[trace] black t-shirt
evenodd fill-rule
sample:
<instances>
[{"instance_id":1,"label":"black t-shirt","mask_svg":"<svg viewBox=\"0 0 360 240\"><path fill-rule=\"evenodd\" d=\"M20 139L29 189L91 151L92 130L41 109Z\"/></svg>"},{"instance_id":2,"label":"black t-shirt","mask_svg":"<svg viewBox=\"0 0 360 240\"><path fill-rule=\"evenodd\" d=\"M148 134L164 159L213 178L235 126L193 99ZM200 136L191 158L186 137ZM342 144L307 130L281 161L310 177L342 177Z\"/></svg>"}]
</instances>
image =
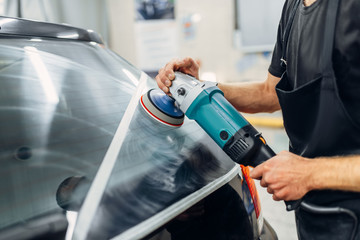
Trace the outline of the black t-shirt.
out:
<instances>
[{"instance_id":1,"label":"black t-shirt","mask_svg":"<svg viewBox=\"0 0 360 240\"><path fill-rule=\"evenodd\" d=\"M340 97L343 102L346 109L355 122L360 123L360 0L342 0L340 4L337 21L333 54L333 66L337 82ZM294 89L300 87L311 80L317 77L321 72L320 65L324 34L325 18L329 0L318 0L310 6L306 7L301 3L296 13L289 38L286 58L288 75L290 81L289 86ZM280 77L285 70L280 64L282 55L282 40L285 28L296 0L287 0L284 6L282 16L279 25L277 39L269 72L275 76Z\"/></svg>"}]
</instances>

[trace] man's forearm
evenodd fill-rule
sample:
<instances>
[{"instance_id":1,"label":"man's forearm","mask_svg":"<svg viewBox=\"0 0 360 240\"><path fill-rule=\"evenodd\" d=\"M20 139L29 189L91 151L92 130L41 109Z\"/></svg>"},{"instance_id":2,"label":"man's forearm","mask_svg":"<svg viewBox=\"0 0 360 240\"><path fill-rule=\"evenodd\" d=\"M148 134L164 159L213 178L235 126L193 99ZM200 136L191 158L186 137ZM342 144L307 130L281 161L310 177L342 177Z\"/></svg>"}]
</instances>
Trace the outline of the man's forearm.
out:
<instances>
[{"instance_id":1,"label":"man's forearm","mask_svg":"<svg viewBox=\"0 0 360 240\"><path fill-rule=\"evenodd\" d=\"M223 92L228 101L232 103L236 109L242 112L252 113L265 112L273 112L279 110L280 108L277 96L275 90L275 85L278 83L279 79L269 74L267 80L264 82L255 82L230 84L226 84L222 83L218 85Z\"/></svg>"},{"instance_id":2,"label":"man's forearm","mask_svg":"<svg viewBox=\"0 0 360 240\"><path fill-rule=\"evenodd\" d=\"M350 191L360 191L360 154L355 156L343 156L339 157L319 158L313 159L311 164L312 170L311 179L309 179L310 187L312 189L328 189Z\"/></svg>"}]
</instances>

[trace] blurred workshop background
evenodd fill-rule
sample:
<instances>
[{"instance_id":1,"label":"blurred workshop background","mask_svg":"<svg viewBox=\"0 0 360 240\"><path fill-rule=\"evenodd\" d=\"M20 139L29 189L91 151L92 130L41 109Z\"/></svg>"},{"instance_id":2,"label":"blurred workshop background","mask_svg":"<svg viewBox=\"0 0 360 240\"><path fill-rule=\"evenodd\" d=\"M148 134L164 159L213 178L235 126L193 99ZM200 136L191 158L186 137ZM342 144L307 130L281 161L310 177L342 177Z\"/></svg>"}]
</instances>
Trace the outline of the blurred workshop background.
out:
<instances>
[{"instance_id":1,"label":"blurred workshop background","mask_svg":"<svg viewBox=\"0 0 360 240\"><path fill-rule=\"evenodd\" d=\"M201 64L201 79L220 82L263 81L266 76L276 35L278 25L284 0L140 0L23 0L0 0L0 15L19 17L43 21L68 24L74 26L93 30L101 34L108 47L151 76L155 76L158 70L168 61L174 58L192 57ZM271 223L281 240L297 239L293 212L286 212L284 202L274 202L266 190L258 187L261 198L264 217ZM281 112L270 114L245 115L249 121L253 123L264 136L276 152L287 149L288 141L282 125Z\"/></svg>"}]
</instances>

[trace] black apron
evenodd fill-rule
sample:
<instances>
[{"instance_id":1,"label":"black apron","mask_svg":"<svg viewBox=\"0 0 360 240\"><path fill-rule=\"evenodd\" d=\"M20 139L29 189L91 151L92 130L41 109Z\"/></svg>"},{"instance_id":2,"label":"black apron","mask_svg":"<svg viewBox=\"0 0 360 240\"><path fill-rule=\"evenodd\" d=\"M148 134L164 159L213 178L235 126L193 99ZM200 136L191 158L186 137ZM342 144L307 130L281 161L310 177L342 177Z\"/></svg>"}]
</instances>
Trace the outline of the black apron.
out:
<instances>
[{"instance_id":1,"label":"black apron","mask_svg":"<svg viewBox=\"0 0 360 240\"><path fill-rule=\"evenodd\" d=\"M336 79L332 65L332 56L334 41L337 11L339 4L339 0L329 0L324 33L325 38L322 53L322 70L318 77L295 89L288 84L289 80L286 70L277 86L276 90L283 113L284 125L290 141L289 150L298 155L310 158L325 156L335 156L360 154L360 128L351 118L347 112L339 96ZM296 220L299 239L309 240L314 239L359 239L358 217L360 219L360 193L339 191L324 190L310 192L303 198L303 202L296 211ZM285 62L287 43L295 13L300 1L294 7L285 30L283 46L283 62Z\"/></svg>"}]
</instances>

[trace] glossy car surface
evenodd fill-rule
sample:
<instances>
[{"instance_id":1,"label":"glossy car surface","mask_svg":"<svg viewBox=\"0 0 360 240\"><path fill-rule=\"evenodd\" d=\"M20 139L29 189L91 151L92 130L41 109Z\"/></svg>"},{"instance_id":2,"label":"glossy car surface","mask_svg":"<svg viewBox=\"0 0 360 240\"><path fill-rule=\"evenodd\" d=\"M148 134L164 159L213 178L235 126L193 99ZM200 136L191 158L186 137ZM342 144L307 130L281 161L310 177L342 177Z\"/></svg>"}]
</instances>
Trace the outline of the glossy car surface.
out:
<instances>
[{"instance_id":1,"label":"glossy car surface","mask_svg":"<svg viewBox=\"0 0 360 240\"><path fill-rule=\"evenodd\" d=\"M194 121L186 120L183 126L179 128L164 126L148 116L139 103L140 95L157 86L154 80L105 47L96 33L60 25L0 17L0 160L1 164L0 239L147 239L258 239L261 233L264 239L277 239L271 228L263 219L257 205L253 205L254 199L240 166L234 164ZM70 216L75 216L76 224L72 225Z\"/></svg>"}]
</instances>

